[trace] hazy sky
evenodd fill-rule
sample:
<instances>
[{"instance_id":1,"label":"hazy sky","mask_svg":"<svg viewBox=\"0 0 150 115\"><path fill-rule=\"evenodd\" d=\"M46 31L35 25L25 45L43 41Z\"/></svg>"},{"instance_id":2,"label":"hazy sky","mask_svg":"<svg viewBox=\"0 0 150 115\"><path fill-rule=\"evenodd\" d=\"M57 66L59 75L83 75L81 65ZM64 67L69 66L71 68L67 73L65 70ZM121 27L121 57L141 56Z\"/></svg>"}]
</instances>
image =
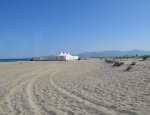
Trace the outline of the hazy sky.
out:
<instances>
[{"instance_id":1,"label":"hazy sky","mask_svg":"<svg viewBox=\"0 0 150 115\"><path fill-rule=\"evenodd\" d=\"M0 58L28 57L44 55L56 54L58 51L63 50L68 51L72 53L78 53L86 51L118 50L124 50L137 49L150 50L150 0L0 0Z\"/></svg>"}]
</instances>

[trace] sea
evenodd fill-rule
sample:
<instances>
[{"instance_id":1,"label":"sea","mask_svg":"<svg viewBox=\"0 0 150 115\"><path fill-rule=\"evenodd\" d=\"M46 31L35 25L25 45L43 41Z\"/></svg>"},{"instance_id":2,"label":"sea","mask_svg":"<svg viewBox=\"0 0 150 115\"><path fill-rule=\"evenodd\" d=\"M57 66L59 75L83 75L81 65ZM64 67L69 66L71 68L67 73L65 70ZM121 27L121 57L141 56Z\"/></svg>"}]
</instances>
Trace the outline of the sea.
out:
<instances>
[{"instance_id":1,"label":"sea","mask_svg":"<svg viewBox=\"0 0 150 115\"><path fill-rule=\"evenodd\" d=\"M31 58L21 58L17 59L0 59L0 62L11 62L24 61L31 61L33 59Z\"/></svg>"}]
</instances>

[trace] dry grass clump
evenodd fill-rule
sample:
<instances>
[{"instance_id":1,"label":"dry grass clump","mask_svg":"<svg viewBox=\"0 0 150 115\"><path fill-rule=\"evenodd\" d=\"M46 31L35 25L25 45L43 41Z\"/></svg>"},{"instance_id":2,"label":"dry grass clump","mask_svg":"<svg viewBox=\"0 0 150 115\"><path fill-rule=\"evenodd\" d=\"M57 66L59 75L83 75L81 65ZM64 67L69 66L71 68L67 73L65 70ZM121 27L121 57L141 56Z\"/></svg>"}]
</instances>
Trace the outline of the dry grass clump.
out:
<instances>
[{"instance_id":1,"label":"dry grass clump","mask_svg":"<svg viewBox=\"0 0 150 115\"><path fill-rule=\"evenodd\" d=\"M150 59L150 55L143 55L142 57L143 61L148 59L149 57Z\"/></svg>"},{"instance_id":2,"label":"dry grass clump","mask_svg":"<svg viewBox=\"0 0 150 115\"><path fill-rule=\"evenodd\" d=\"M88 58L78 58L78 60L88 60Z\"/></svg>"},{"instance_id":3,"label":"dry grass clump","mask_svg":"<svg viewBox=\"0 0 150 115\"><path fill-rule=\"evenodd\" d=\"M105 62L108 63L113 64L114 67L118 67L124 64L124 62L120 62L118 61L105 59Z\"/></svg>"},{"instance_id":4,"label":"dry grass clump","mask_svg":"<svg viewBox=\"0 0 150 115\"><path fill-rule=\"evenodd\" d=\"M115 61L113 65L113 66L118 67L124 64L124 62Z\"/></svg>"},{"instance_id":5,"label":"dry grass clump","mask_svg":"<svg viewBox=\"0 0 150 115\"><path fill-rule=\"evenodd\" d=\"M136 65L136 62L133 62L129 65Z\"/></svg>"},{"instance_id":6,"label":"dry grass clump","mask_svg":"<svg viewBox=\"0 0 150 115\"><path fill-rule=\"evenodd\" d=\"M126 71L130 71L132 68L132 66L136 65L136 62L132 62L125 70Z\"/></svg>"},{"instance_id":7,"label":"dry grass clump","mask_svg":"<svg viewBox=\"0 0 150 115\"><path fill-rule=\"evenodd\" d=\"M105 59L105 62L108 63L113 63L115 62L111 60Z\"/></svg>"},{"instance_id":8,"label":"dry grass clump","mask_svg":"<svg viewBox=\"0 0 150 115\"><path fill-rule=\"evenodd\" d=\"M127 71L131 70L132 66L133 65L130 65L124 70Z\"/></svg>"}]
</instances>

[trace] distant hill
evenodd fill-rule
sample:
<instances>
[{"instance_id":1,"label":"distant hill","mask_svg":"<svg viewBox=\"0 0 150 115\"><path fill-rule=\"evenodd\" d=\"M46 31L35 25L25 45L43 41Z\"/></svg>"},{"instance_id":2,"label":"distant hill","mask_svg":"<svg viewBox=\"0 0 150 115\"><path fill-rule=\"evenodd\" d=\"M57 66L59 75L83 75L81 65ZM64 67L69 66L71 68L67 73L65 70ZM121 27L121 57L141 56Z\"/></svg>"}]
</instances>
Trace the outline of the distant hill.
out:
<instances>
[{"instance_id":1,"label":"distant hill","mask_svg":"<svg viewBox=\"0 0 150 115\"><path fill-rule=\"evenodd\" d=\"M78 54L80 57L88 58L91 57L109 57L124 56L128 56L126 55L131 56L135 56L136 54L140 56L143 55L150 55L150 51L140 50L133 50L125 51L113 50L109 50L107 51L93 52L85 52Z\"/></svg>"}]
</instances>

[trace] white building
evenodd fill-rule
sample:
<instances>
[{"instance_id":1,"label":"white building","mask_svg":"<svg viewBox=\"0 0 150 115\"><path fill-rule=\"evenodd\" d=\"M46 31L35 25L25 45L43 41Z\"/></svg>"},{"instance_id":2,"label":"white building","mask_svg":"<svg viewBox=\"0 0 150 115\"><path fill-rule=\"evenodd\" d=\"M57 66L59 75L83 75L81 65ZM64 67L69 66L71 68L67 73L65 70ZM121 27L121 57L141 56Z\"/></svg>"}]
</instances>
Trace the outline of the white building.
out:
<instances>
[{"instance_id":1,"label":"white building","mask_svg":"<svg viewBox=\"0 0 150 115\"><path fill-rule=\"evenodd\" d=\"M78 60L79 57L77 56L73 56L69 54L69 51L68 53L64 52L65 53L61 52L57 57L64 58L62 59L69 60Z\"/></svg>"},{"instance_id":2,"label":"white building","mask_svg":"<svg viewBox=\"0 0 150 115\"><path fill-rule=\"evenodd\" d=\"M60 52L60 54L56 56L49 56L35 57L34 56L33 61L65 61L74 60L78 60L79 57L77 56L73 56L68 53L64 52Z\"/></svg>"}]
</instances>

